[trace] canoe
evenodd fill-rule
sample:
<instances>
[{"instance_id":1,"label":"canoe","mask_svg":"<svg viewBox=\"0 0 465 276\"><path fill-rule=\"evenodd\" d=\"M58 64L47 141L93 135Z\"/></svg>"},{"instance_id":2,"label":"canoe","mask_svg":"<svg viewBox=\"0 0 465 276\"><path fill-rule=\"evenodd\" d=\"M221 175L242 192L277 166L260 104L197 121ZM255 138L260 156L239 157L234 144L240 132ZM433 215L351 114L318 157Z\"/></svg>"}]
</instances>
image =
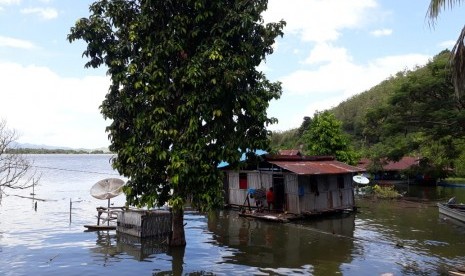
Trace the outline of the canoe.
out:
<instances>
[{"instance_id":1,"label":"canoe","mask_svg":"<svg viewBox=\"0 0 465 276\"><path fill-rule=\"evenodd\" d=\"M462 222L465 222L465 205L463 204L456 204L438 203L439 213L453 218Z\"/></svg>"}]
</instances>

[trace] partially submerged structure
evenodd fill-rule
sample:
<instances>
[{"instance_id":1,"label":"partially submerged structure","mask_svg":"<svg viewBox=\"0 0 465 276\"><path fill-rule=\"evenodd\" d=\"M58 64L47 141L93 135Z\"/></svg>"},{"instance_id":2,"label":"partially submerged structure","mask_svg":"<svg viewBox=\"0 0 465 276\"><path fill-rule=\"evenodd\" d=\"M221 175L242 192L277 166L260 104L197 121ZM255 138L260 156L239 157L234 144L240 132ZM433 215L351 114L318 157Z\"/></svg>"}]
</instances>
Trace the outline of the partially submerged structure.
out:
<instances>
[{"instance_id":1,"label":"partially submerged structure","mask_svg":"<svg viewBox=\"0 0 465 276\"><path fill-rule=\"evenodd\" d=\"M405 156L397 161L393 161L385 159L379 160L376 162L366 158L360 159L358 166L368 171L371 171L371 179L375 184L384 185L407 184L414 183L424 185L435 185L437 180L437 179L431 176L427 173L425 173L425 168L428 168L428 164L420 157Z\"/></svg>"},{"instance_id":2,"label":"partially submerged structure","mask_svg":"<svg viewBox=\"0 0 465 276\"><path fill-rule=\"evenodd\" d=\"M299 151L285 151L278 155L263 154L259 161L254 163L248 163L240 170L234 170L228 166L223 167L225 174L224 186L225 190L225 201L228 205L238 207L243 206L248 199L250 189L268 189L273 186L275 199L274 211L302 215L309 215L346 210L354 210L354 189L352 175L365 170L338 161L329 156L303 156Z\"/></svg>"}]
</instances>

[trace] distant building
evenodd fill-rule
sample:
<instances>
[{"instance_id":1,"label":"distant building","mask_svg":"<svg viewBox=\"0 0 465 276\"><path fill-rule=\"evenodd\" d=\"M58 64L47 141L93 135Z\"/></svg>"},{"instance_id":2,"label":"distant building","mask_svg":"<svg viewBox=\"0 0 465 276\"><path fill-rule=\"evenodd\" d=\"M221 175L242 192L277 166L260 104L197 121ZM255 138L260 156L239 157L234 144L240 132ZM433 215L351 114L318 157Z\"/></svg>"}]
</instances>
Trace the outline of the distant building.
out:
<instances>
[{"instance_id":1,"label":"distant building","mask_svg":"<svg viewBox=\"0 0 465 276\"><path fill-rule=\"evenodd\" d=\"M418 173L412 173L421 166L422 159L418 157L405 156L398 161L381 160L378 166L380 168L373 172L370 178L374 181L374 184L393 184L414 182L420 184L435 184L436 179L432 178L427 175ZM359 161L358 166L368 171L374 167L372 162L370 159L364 158Z\"/></svg>"}]
</instances>

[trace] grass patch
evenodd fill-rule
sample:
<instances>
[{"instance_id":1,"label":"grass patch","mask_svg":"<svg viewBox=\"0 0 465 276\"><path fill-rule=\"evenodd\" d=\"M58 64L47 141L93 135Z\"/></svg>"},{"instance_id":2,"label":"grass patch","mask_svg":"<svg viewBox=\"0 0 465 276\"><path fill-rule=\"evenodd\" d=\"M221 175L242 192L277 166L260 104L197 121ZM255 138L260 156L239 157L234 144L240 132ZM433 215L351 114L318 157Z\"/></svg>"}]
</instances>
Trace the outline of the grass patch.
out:
<instances>
[{"instance_id":1,"label":"grass patch","mask_svg":"<svg viewBox=\"0 0 465 276\"><path fill-rule=\"evenodd\" d=\"M401 194L395 190L394 186L383 186L376 185L372 186L366 186L363 191L366 195L370 195L374 196L378 198L387 199L392 199L401 197Z\"/></svg>"},{"instance_id":2,"label":"grass patch","mask_svg":"<svg viewBox=\"0 0 465 276\"><path fill-rule=\"evenodd\" d=\"M441 181L442 182L449 183L460 184L464 184L465 186L465 178L455 177L451 177L447 178Z\"/></svg>"}]
</instances>

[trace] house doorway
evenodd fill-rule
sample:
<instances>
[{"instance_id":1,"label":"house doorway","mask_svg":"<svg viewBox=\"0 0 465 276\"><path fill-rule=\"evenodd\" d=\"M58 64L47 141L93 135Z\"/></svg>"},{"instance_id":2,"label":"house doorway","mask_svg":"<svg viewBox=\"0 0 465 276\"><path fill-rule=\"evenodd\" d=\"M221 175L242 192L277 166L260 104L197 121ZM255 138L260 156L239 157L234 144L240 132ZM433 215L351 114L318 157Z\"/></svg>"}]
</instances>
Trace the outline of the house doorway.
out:
<instances>
[{"instance_id":1,"label":"house doorway","mask_svg":"<svg viewBox=\"0 0 465 276\"><path fill-rule=\"evenodd\" d=\"M273 184L274 196L275 204L274 209L277 210L281 211L284 209L285 201L284 182L284 176L282 175L273 175Z\"/></svg>"}]
</instances>

